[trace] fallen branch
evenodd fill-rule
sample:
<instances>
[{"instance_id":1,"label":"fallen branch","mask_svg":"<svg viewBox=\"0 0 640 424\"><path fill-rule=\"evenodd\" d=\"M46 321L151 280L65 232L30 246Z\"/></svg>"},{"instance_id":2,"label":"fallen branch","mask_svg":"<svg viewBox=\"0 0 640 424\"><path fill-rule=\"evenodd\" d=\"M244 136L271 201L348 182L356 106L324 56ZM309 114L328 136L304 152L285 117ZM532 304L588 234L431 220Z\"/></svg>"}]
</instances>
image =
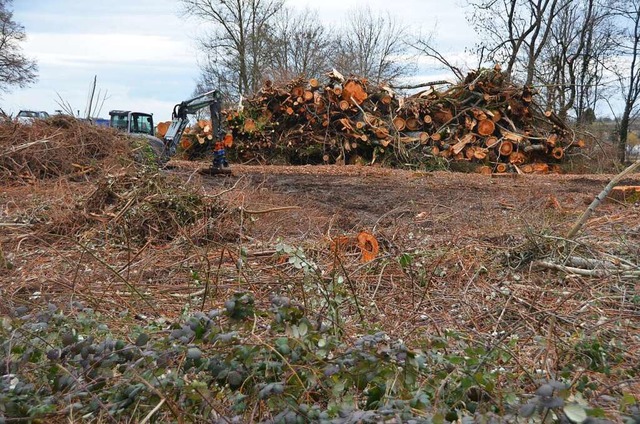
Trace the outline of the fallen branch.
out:
<instances>
[{"instance_id":1,"label":"fallen branch","mask_svg":"<svg viewBox=\"0 0 640 424\"><path fill-rule=\"evenodd\" d=\"M299 206L287 206L283 207L278 207L269 209L261 210L250 210L243 208L245 207L240 207L241 212L248 214L264 214L274 212L278 212L282 211L291 210L301 209L301 207Z\"/></svg>"},{"instance_id":2,"label":"fallen branch","mask_svg":"<svg viewBox=\"0 0 640 424\"><path fill-rule=\"evenodd\" d=\"M452 84L451 82L443 80L440 80L436 81L429 82L413 85L389 85L390 88L397 89L413 89L420 88L437 85Z\"/></svg>"},{"instance_id":3,"label":"fallen branch","mask_svg":"<svg viewBox=\"0 0 640 424\"><path fill-rule=\"evenodd\" d=\"M640 271L628 271L617 269L585 269L562 265L545 261L536 261L534 265L568 274L601 278L614 275L620 277L618 278L637 279L640 275Z\"/></svg>"},{"instance_id":4,"label":"fallen branch","mask_svg":"<svg viewBox=\"0 0 640 424\"><path fill-rule=\"evenodd\" d=\"M595 198L571 229L565 238L572 239L579 231L598 206L602 203L614 187L624 178L629 174L640 168L640 162L636 162L624 170L611 180L603 190Z\"/></svg>"},{"instance_id":5,"label":"fallen branch","mask_svg":"<svg viewBox=\"0 0 640 424\"><path fill-rule=\"evenodd\" d=\"M11 148L7 151L3 153L3 155L7 155L12 154L17 152L39 144L46 144L50 142L50 140L48 139L42 139L35 141L31 142L22 144Z\"/></svg>"}]
</instances>

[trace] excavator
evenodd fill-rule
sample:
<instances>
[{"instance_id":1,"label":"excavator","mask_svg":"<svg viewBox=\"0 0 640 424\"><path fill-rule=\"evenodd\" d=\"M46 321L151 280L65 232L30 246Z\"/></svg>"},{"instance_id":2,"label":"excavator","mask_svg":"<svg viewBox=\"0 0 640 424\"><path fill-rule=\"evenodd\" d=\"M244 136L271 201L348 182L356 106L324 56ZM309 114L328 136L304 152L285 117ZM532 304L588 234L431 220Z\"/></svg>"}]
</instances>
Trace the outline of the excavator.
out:
<instances>
[{"instance_id":1,"label":"excavator","mask_svg":"<svg viewBox=\"0 0 640 424\"><path fill-rule=\"evenodd\" d=\"M221 97L219 91L211 90L175 105L172 112L172 121L163 138L159 138L154 134L153 115L146 113L118 110L109 111L110 119L110 126L119 129L132 135L139 136L147 139L152 149L161 161L165 162L176 153L176 149L181 137L189 123L189 116L204 108L208 107L210 113L214 139L212 165L207 169L200 170L201 173L214 175L231 173L223 142L224 132L221 126Z\"/></svg>"}]
</instances>

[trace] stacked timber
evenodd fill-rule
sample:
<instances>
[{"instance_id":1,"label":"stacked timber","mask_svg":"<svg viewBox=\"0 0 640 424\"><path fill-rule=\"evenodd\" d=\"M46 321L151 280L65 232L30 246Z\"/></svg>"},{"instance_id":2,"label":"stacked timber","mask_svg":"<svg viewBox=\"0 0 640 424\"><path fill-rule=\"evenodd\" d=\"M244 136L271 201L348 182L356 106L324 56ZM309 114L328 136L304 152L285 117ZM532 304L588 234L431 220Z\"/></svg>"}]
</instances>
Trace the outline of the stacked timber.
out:
<instances>
[{"instance_id":1,"label":"stacked timber","mask_svg":"<svg viewBox=\"0 0 640 424\"><path fill-rule=\"evenodd\" d=\"M473 71L459 84L451 84L442 91L434 87L402 99L389 87L369 84L365 79L343 76L335 71L328 74L323 82L298 78L280 86L267 82L255 96L245 100L241 111L227 111L227 124L234 137L236 153L244 160L260 154L267 158L277 152L298 163L330 163L361 157L370 162L389 153L398 155L416 151L423 152L422 161L426 156L477 163L480 172L505 172L544 173L563 160L568 150L584 145L552 111L545 111L535 103L535 89L514 85L496 68Z\"/></svg>"},{"instance_id":2,"label":"stacked timber","mask_svg":"<svg viewBox=\"0 0 640 424\"><path fill-rule=\"evenodd\" d=\"M212 150L215 139L213 131L213 127L210 120L206 120L200 119L192 125L185 128L177 146L178 154L186 159L197 159L210 154ZM164 138L172 122L166 121L158 123L155 129L155 135L159 138ZM231 134L227 134L221 140L227 148L232 147L233 141Z\"/></svg>"}]
</instances>

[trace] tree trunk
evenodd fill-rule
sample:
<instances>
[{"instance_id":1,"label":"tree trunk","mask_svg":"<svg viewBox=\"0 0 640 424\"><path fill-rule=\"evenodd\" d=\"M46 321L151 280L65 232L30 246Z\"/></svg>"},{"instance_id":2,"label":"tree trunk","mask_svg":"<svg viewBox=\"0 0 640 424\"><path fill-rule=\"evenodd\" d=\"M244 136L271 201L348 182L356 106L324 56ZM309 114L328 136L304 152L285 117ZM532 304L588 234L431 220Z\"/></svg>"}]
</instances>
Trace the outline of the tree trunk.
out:
<instances>
[{"instance_id":1,"label":"tree trunk","mask_svg":"<svg viewBox=\"0 0 640 424\"><path fill-rule=\"evenodd\" d=\"M626 162L626 149L627 143L630 118L631 107L627 104L620 122L618 130L617 156L620 163L623 164Z\"/></svg>"}]
</instances>

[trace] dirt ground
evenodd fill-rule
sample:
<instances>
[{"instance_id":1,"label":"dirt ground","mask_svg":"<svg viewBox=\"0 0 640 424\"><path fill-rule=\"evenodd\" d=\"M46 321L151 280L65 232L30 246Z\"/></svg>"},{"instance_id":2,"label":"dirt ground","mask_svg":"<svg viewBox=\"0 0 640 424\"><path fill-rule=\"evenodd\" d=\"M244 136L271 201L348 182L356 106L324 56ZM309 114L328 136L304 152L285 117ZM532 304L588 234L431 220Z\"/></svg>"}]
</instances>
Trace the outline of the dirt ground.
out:
<instances>
[{"instance_id":1,"label":"dirt ground","mask_svg":"<svg viewBox=\"0 0 640 424\"><path fill-rule=\"evenodd\" d=\"M12 267L0 277L0 296L12 302L63 301L76 298L112 317L117 322L123 311L136 311L138 317L179 316L184 310L216 307L232 292L250 290L266 300L271 293L286 293L300 300L315 288L294 268L278 258L278 242L302 248L309 259L317 264L321 281L337 269L332 243L340 236L354 237L362 230L375 235L381 250L375 260L363 264L358 250L349 245L342 254L341 271L347 278L349 292L358 301L345 304L342 313L354 337L376 327L388 332L392 337L419 341L424 334L441 334L450 329L490 343L517 335L520 341L513 349L523 369L536 369L551 376L577 360L572 339L598 337L613 343L621 342L624 374L638 366L634 354L640 346L640 304L637 284L615 276L595 277L558 272L536 265L540 261L558 261L570 254L634 264L640 263L640 205L610 200L600 205L574 243L565 243L562 238L613 175L527 175L493 176L444 172L418 172L354 166L234 166L232 176L205 176L196 172L202 163L174 161L167 172L228 206L222 221L205 224L220 233L215 244L198 242L205 228L196 228L170 245L114 248L94 242L91 252L83 240L54 242L40 238L26 227L11 224L17 215L37 214L37 198L49 192L60 193L60 183L51 182L3 188L0 198L1 245L4 257L11 261ZM620 376L598 374L598 380L624 385L624 391L640 394L640 386ZM81 192L92 184L87 180L68 184L67 192ZM640 175L636 174L622 183L640 186ZM130 287L153 300L141 303Z\"/></svg>"},{"instance_id":2,"label":"dirt ground","mask_svg":"<svg viewBox=\"0 0 640 424\"><path fill-rule=\"evenodd\" d=\"M520 239L527 230L538 231L548 226L562 236L608 182L612 175L518 175L492 176L445 172L417 172L370 167L346 166L235 166L233 175L228 177L200 177L199 183L208 193L226 189L236 183L235 196L248 209L265 209L284 206L300 208L288 212L284 223L272 222L273 214L264 230L271 226L274 234L290 233L307 234L312 228L316 235L363 230L395 229L413 232L414 237L424 237L437 244L453 240L485 241L501 247L500 240ZM599 207L596 217L623 214L632 217L638 213L638 205L617 203L612 201ZM175 162L174 173L193 179L193 170L200 165L187 162ZM621 182L627 185L640 185L640 174Z\"/></svg>"}]
</instances>

